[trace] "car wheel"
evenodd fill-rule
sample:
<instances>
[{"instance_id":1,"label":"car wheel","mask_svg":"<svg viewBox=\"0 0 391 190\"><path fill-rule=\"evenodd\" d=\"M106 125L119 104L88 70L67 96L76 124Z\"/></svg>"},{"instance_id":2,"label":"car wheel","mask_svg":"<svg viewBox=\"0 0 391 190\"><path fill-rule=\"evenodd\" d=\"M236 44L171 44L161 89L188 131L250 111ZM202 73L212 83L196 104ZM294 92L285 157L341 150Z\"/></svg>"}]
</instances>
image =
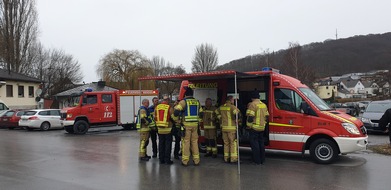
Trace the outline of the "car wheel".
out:
<instances>
[{"instance_id":1,"label":"car wheel","mask_svg":"<svg viewBox=\"0 0 391 190\"><path fill-rule=\"evenodd\" d=\"M66 132L71 133L69 134L73 134L74 133L73 126L65 126L64 128Z\"/></svg>"},{"instance_id":2,"label":"car wheel","mask_svg":"<svg viewBox=\"0 0 391 190\"><path fill-rule=\"evenodd\" d=\"M40 128L42 131L46 131L49 130L50 126L50 123L46 122L43 122L40 127Z\"/></svg>"},{"instance_id":3,"label":"car wheel","mask_svg":"<svg viewBox=\"0 0 391 190\"><path fill-rule=\"evenodd\" d=\"M89 126L89 125L86 121L82 120L80 120L76 122L73 127L73 130L75 134L86 134L88 130Z\"/></svg>"},{"instance_id":4,"label":"car wheel","mask_svg":"<svg viewBox=\"0 0 391 190\"><path fill-rule=\"evenodd\" d=\"M25 130L31 131L34 129L29 127L28 127L24 127L27 129Z\"/></svg>"},{"instance_id":5,"label":"car wheel","mask_svg":"<svg viewBox=\"0 0 391 190\"><path fill-rule=\"evenodd\" d=\"M328 139L317 139L311 144L310 149L310 155L313 160L317 163L322 164L328 164L333 162L338 155L339 153L337 146L334 142Z\"/></svg>"}]
</instances>

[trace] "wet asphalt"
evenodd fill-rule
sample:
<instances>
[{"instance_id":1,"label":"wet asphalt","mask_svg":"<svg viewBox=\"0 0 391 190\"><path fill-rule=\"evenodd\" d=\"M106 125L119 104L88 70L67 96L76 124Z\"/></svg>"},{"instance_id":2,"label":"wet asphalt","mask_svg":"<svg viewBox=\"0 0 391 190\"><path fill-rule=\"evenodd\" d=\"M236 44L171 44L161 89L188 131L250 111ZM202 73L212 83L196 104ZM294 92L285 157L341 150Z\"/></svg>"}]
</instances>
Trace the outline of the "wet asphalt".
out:
<instances>
[{"instance_id":1,"label":"wet asphalt","mask_svg":"<svg viewBox=\"0 0 391 190\"><path fill-rule=\"evenodd\" d=\"M133 189L220 189L228 190L233 189L331 189L335 190L358 189L391 189L391 157L377 154L368 150L341 156L335 163L328 165L313 164L308 155L304 157L297 153L273 151L267 151L265 165L258 166L250 163L251 151L247 148L241 148L240 155L241 162L239 175L237 164L224 164L221 153L218 158L206 158L201 155L201 165L184 167L180 165L180 160L174 160L174 165L160 165L158 159L152 159L147 162L139 162L138 157L139 138L136 131L126 131L119 128L99 128L91 130L86 136L71 135L62 130L42 131L32 131L0 129L0 190L40 189L73 189L77 190L90 189L110 189L114 190ZM373 144L380 144L387 141L388 137L384 135L370 135L369 142ZM148 153L151 154L151 147L149 147Z\"/></svg>"}]
</instances>

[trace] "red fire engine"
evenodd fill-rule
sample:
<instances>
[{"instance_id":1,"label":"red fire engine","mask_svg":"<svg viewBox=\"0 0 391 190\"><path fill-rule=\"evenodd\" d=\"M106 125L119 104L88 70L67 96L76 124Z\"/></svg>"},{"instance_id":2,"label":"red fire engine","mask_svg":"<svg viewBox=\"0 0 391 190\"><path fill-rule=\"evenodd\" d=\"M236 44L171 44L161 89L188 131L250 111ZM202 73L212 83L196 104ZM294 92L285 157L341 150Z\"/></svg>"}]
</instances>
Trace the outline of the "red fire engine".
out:
<instances>
[{"instance_id":1,"label":"red fire engine","mask_svg":"<svg viewBox=\"0 0 391 190\"><path fill-rule=\"evenodd\" d=\"M228 95L232 95L236 98L237 106L243 114L242 123L245 124L245 116L246 106L251 100L251 93L255 90L260 92L260 99L267 105L269 113L269 145L265 148L269 149L293 151L304 153L307 149L315 162L326 164L333 162L338 155L366 149L368 136L362 122L356 118L331 108L309 88L298 80L292 77L278 73L280 71L270 68L266 68L261 71L248 72L244 73L233 71L221 71L167 76L147 77L138 78L141 81L146 80L183 81L179 96L183 99L184 93L183 87L186 86L193 88L195 98L199 99L201 105L207 97L211 98L216 106L223 104ZM238 126L239 141L241 146L249 146L249 134L244 126ZM203 131L201 126L201 135L202 137ZM203 139L201 136L200 140L201 144Z\"/></svg>"}]
</instances>

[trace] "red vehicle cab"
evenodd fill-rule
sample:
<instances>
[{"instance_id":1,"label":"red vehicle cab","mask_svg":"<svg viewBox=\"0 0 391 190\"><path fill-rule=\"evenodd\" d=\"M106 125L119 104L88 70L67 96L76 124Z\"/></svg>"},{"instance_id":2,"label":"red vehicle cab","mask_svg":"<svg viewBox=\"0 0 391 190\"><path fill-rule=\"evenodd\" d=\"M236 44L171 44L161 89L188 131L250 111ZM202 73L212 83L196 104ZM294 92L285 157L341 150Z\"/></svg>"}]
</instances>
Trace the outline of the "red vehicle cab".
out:
<instances>
[{"instance_id":1,"label":"red vehicle cab","mask_svg":"<svg viewBox=\"0 0 391 190\"><path fill-rule=\"evenodd\" d=\"M361 121L345 113L332 109L309 88L298 80L292 77L281 74L276 70L271 68L267 68L260 71L248 72L244 73L233 71L219 71L178 75L150 77L145 77L139 78L140 81L145 80L159 80L179 82L182 81L179 98L183 98L184 94L183 87L187 86L194 90L194 97L203 104L206 98L211 98L213 103L217 106L222 105L228 95L233 95L236 99L237 107L241 110L243 125L238 125L239 142L241 146L249 146L249 132L246 128L245 124L246 118L245 114L247 105L251 100L251 93L255 90L259 92L261 101L267 105L269 113L269 126L267 131L269 136L269 145L265 148L270 149L292 151L304 153L308 149L312 159L317 163L326 164L331 163L337 158L339 154L345 154L365 149L368 142L368 138L365 127ZM202 143L203 131L201 127L201 133L200 142Z\"/></svg>"},{"instance_id":2,"label":"red vehicle cab","mask_svg":"<svg viewBox=\"0 0 391 190\"><path fill-rule=\"evenodd\" d=\"M0 118L1 125L2 127L6 127L10 129L13 129L19 127L18 122L25 111L9 110L1 117Z\"/></svg>"}]
</instances>

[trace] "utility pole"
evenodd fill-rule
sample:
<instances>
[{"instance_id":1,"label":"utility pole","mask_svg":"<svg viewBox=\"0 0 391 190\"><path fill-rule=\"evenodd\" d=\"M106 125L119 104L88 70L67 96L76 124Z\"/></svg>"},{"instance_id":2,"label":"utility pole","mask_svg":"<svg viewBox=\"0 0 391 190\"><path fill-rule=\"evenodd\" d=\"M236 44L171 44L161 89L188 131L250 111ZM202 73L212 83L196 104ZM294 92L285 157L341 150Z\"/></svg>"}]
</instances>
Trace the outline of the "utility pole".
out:
<instances>
[{"instance_id":1,"label":"utility pole","mask_svg":"<svg viewBox=\"0 0 391 190\"><path fill-rule=\"evenodd\" d=\"M338 39L338 33L336 28L336 34L335 32L336 40Z\"/></svg>"}]
</instances>

